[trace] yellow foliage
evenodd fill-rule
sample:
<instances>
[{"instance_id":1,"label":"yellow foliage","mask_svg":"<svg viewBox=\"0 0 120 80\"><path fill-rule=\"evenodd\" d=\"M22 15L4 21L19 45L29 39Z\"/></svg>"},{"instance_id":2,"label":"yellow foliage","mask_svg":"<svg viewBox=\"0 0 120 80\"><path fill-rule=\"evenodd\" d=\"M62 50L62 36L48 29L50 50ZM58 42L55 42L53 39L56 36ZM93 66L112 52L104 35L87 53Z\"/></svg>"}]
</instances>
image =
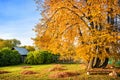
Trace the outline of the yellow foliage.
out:
<instances>
[{"instance_id":1,"label":"yellow foliage","mask_svg":"<svg viewBox=\"0 0 120 80\"><path fill-rule=\"evenodd\" d=\"M116 17L117 14L120 14L120 7L118 4L118 0L72 0L45 0L43 6L44 4L42 15L43 13L43 18L42 20L46 23L41 23L42 21L40 22L35 29L36 33L37 33L35 41L35 45L41 48L48 50L53 51L55 54L60 53L62 57L67 58L72 57L76 59L82 58L87 61L88 61L90 57L98 56L100 59L111 56L111 54L117 53L117 49L115 49L118 39L120 39L118 35L119 32L117 30L113 31L114 27L115 27L113 23L108 22L108 17L112 18ZM40 0L35 0L38 1Z\"/></svg>"}]
</instances>

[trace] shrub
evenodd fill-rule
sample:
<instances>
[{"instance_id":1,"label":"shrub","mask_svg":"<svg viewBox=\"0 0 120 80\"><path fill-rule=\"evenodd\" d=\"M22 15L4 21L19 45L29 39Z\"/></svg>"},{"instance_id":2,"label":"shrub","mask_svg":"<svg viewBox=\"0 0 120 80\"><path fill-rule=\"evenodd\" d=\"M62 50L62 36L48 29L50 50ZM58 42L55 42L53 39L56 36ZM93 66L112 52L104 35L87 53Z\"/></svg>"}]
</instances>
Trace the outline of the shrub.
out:
<instances>
[{"instance_id":1,"label":"shrub","mask_svg":"<svg viewBox=\"0 0 120 80\"><path fill-rule=\"evenodd\" d=\"M25 61L26 64L46 64L55 62L54 59L54 57L55 55L47 51L31 51L33 52L29 52Z\"/></svg>"},{"instance_id":2,"label":"shrub","mask_svg":"<svg viewBox=\"0 0 120 80\"><path fill-rule=\"evenodd\" d=\"M32 52L29 52L25 60L25 63L29 64L33 64L34 63L33 59L34 61L34 57Z\"/></svg>"},{"instance_id":3,"label":"shrub","mask_svg":"<svg viewBox=\"0 0 120 80\"><path fill-rule=\"evenodd\" d=\"M0 50L0 66L4 64L3 61L3 57L2 57L3 55Z\"/></svg>"},{"instance_id":4,"label":"shrub","mask_svg":"<svg viewBox=\"0 0 120 80\"><path fill-rule=\"evenodd\" d=\"M116 62L115 65L116 67L120 67L120 60Z\"/></svg>"},{"instance_id":5,"label":"shrub","mask_svg":"<svg viewBox=\"0 0 120 80\"><path fill-rule=\"evenodd\" d=\"M46 63L46 64L54 62L53 61L53 54L51 54L51 53L47 51L44 51L40 53L43 54L44 60L43 64L44 63Z\"/></svg>"},{"instance_id":6,"label":"shrub","mask_svg":"<svg viewBox=\"0 0 120 80\"><path fill-rule=\"evenodd\" d=\"M40 56L39 52L40 53L39 51L32 51L28 53L26 58L25 63L30 64L38 64L41 60L39 62Z\"/></svg>"},{"instance_id":7,"label":"shrub","mask_svg":"<svg viewBox=\"0 0 120 80\"><path fill-rule=\"evenodd\" d=\"M10 63L13 64L19 64L21 61L21 55L17 52L19 51L14 50L11 52L11 56Z\"/></svg>"},{"instance_id":8,"label":"shrub","mask_svg":"<svg viewBox=\"0 0 120 80\"><path fill-rule=\"evenodd\" d=\"M5 66L10 65L19 64L20 62L20 55L16 50L12 50L8 48L3 48L2 50L1 48L0 55L0 66Z\"/></svg>"},{"instance_id":9,"label":"shrub","mask_svg":"<svg viewBox=\"0 0 120 80\"><path fill-rule=\"evenodd\" d=\"M115 60L115 58L110 58L109 60L109 64L110 64L116 67L120 67L120 60Z\"/></svg>"}]
</instances>

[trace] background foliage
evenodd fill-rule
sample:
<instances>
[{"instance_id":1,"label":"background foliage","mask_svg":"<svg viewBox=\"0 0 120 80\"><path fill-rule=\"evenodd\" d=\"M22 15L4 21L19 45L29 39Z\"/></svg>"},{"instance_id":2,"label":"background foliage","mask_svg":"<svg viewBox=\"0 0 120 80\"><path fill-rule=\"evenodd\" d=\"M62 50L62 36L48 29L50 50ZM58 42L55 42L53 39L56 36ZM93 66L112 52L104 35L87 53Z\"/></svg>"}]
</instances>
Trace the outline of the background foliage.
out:
<instances>
[{"instance_id":1,"label":"background foliage","mask_svg":"<svg viewBox=\"0 0 120 80\"><path fill-rule=\"evenodd\" d=\"M25 61L25 63L30 64L47 64L52 63L57 61L58 59L57 55L55 55L47 51L41 51L37 50L39 51L33 51L29 52Z\"/></svg>"},{"instance_id":2,"label":"background foliage","mask_svg":"<svg viewBox=\"0 0 120 80\"><path fill-rule=\"evenodd\" d=\"M0 39L0 49L6 47L12 48L16 46L18 46L22 43L18 40L16 39L7 39L9 40Z\"/></svg>"},{"instance_id":3,"label":"background foliage","mask_svg":"<svg viewBox=\"0 0 120 80\"><path fill-rule=\"evenodd\" d=\"M8 49L10 48L4 48L0 50L0 66L5 66L19 64L21 61L21 57L19 53L17 52L19 51Z\"/></svg>"}]
</instances>

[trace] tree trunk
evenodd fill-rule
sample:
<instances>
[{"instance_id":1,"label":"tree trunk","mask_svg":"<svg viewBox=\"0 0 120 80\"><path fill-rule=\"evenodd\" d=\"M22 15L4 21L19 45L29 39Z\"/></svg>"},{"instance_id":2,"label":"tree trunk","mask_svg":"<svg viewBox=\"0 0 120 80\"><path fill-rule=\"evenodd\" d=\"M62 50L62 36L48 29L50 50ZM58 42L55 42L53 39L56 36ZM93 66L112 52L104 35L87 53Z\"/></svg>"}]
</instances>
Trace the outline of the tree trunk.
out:
<instances>
[{"instance_id":1,"label":"tree trunk","mask_svg":"<svg viewBox=\"0 0 120 80\"><path fill-rule=\"evenodd\" d=\"M97 59L94 66L92 67L94 68L98 68L100 64L101 60L97 57Z\"/></svg>"},{"instance_id":2,"label":"tree trunk","mask_svg":"<svg viewBox=\"0 0 120 80\"><path fill-rule=\"evenodd\" d=\"M93 62L94 56L93 59L92 57L88 63L88 69L87 67L88 70L92 68Z\"/></svg>"},{"instance_id":3,"label":"tree trunk","mask_svg":"<svg viewBox=\"0 0 120 80\"><path fill-rule=\"evenodd\" d=\"M105 68L107 66L109 59L110 58L105 58L105 60L102 65L99 66L99 68Z\"/></svg>"},{"instance_id":4,"label":"tree trunk","mask_svg":"<svg viewBox=\"0 0 120 80\"><path fill-rule=\"evenodd\" d=\"M105 68L107 66L109 59L110 58L105 58L105 59L102 65L100 65L101 61L98 57L94 57L92 58L91 58L88 64L88 69L95 68ZM96 59L96 60L95 61L95 59Z\"/></svg>"},{"instance_id":5,"label":"tree trunk","mask_svg":"<svg viewBox=\"0 0 120 80\"><path fill-rule=\"evenodd\" d=\"M92 68L94 68L95 58L96 57L93 57L91 65Z\"/></svg>"}]
</instances>

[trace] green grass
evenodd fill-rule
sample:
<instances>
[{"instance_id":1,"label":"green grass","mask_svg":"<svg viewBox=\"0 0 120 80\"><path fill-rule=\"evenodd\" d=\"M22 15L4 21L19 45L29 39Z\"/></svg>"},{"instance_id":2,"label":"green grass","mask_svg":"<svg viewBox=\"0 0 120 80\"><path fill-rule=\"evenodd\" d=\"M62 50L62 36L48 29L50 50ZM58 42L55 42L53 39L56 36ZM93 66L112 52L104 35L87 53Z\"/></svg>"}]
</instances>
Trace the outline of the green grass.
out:
<instances>
[{"instance_id":1,"label":"green grass","mask_svg":"<svg viewBox=\"0 0 120 80\"><path fill-rule=\"evenodd\" d=\"M60 64L62 65L67 69L63 71L76 71L80 73L80 75L72 77L63 78L59 78L55 79L56 78L50 78L49 75L55 72L57 71L48 72L50 71L48 71L50 67L51 69L55 64L38 65L32 65L20 64L22 65L8 66L4 67L0 67L0 71L1 70L9 71L11 73L0 74L0 80L120 80L119 76L118 78L114 78L110 77L107 75L86 75L86 71L84 70L83 66L80 66L80 64ZM21 74L22 70L23 71L25 70L29 70L37 72L37 74L25 75ZM31 66L31 68L27 68L25 69L21 68L24 66Z\"/></svg>"}]
</instances>

